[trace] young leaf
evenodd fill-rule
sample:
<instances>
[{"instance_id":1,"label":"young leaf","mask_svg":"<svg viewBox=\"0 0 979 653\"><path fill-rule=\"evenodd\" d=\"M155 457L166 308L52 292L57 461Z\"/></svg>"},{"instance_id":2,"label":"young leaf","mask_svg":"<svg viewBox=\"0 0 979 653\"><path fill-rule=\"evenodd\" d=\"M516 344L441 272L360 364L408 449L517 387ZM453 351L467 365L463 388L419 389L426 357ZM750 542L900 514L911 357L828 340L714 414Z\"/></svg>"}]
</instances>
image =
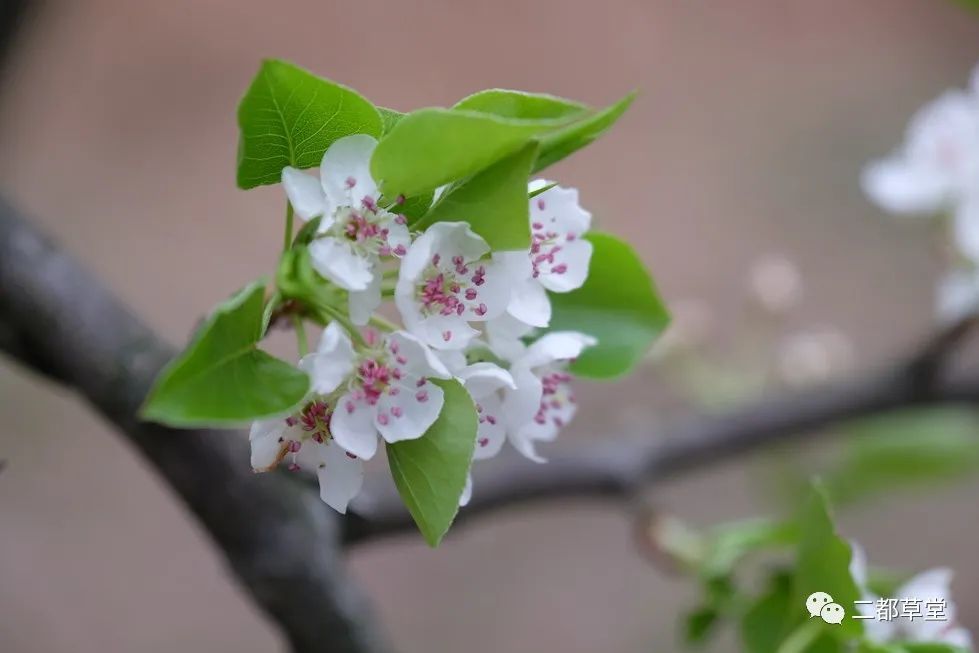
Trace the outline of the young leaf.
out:
<instances>
[{"instance_id":1,"label":"young leaf","mask_svg":"<svg viewBox=\"0 0 979 653\"><path fill-rule=\"evenodd\" d=\"M447 191L419 222L417 228L423 228L439 221L467 221L476 233L483 237L493 250L507 250L528 249L530 244L529 206L527 186L530 170L537 155L538 143L531 142L518 151L487 168Z\"/></svg>"},{"instance_id":2,"label":"young leaf","mask_svg":"<svg viewBox=\"0 0 979 653\"><path fill-rule=\"evenodd\" d=\"M438 419L421 438L386 445L389 466L397 488L419 529L430 546L437 547L457 514L459 499L464 489L475 445L477 416L473 401L461 384L454 380L431 380L444 390L444 405Z\"/></svg>"},{"instance_id":3,"label":"young leaf","mask_svg":"<svg viewBox=\"0 0 979 653\"><path fill-rule=\"evenodd\" d=\"M649 275L635 251L626 243L610 235L594 232L585 236L594 246L587 280L581 288L566 294L551 293L553 311L550 330L576 330L592 335L598 340L598 344L588 348L572 366L572 370L581 376L595 378L612 378L627 373L637 364L652 341L659 335L669 322L669 315Z\"/></svg>"},{"instance_id":4,"label":"young leaf","mask_svg":"<svg viewBox=\"0 0 979 653\"><path fill-rule=\"evenodd\" d=\"M143 419L180 427L201 426L226 426L286 413L302 401L309 387L308 376L298 369L257 349L257 345L263 334L263 307L264 285L257 281L218 306L200 329L189 347L161 372L142 409Z\"/></svg>"},{"instance_id":5,"label":"young leaf","mask_svg":"<svg viewBox=\"0 0 979 653\"><path fill-rule=\"evenodd\" d=\"M541 150L533 172L544 169L594 141L617 121L635 99L636 93L631 93L615 103L603 109L595 110L583 104L552 96L497 89L492 89L471 95L458 103L454 108L494 115L506 118L527 119L563 119L568 121L565 126L541 136Z\"/></svg>"},{"instance_id":6,"label":"young leaf","mask_svg":"<svg viewBox=\"0 0 979 653\"><path fill-rule=\"evenodd\" d=\"M862 622L851 618L855 603L860 597L860 592L850 572L851 545L837 533L824 491L820 484L814 484L800 518L800 542L793 581L792 597L796 601L792 612L799 624L811 618L802 599L816 592L825 592L846 611L846 616L840 625L825 624L820 619L820 625L832 630L833 635L860 636L863 631Z\"/></svg>"},{"instance_id":7,"label":"young leaf","mask_svg":"<svg viewBox=\"0 0 979 653\"><path fill-rule=\"evenodd\" d=\"M590 112L590 108L584 104L545 94L537 94L501 89L489 89L469 96L458 102L452 109L486 113L506 118L538 120L564 119L581 117Z\"/></svg>"},{"instance_id":8,"label":"young leaf","mask_svg":"<svg viewBox=\"0 0 979 653\"><path fill-rule=\"evenodd\" d=\"M284 61L265 60L238 107L238 121L240 130L237 177L238 187L248 189L259 185L279 183L284 166L306 168L318 166L326 149L339 138L353 134L367 134L379 138L383 128L381 116L373 105L353 90L321 78Z\"/></svg>"},{"instance_id":9,"label":"young leaf","mask_svg":"<svg viewBox=\"0 0 979 653\"><path fill-rule=\"evenodd\" d=\"M635 98L636 93L630 93L620 101L583 119L577 121L565 127L545 135L541 140L541 153L536 163L534 171L539 171L557 162L593 142L615 123L629 107Z\"/></svg>"},{"instance_id":10,"label":"young leaf","mask_svg":"<svg viewBox=\"0 0 979 653\"><path fill-rule=\"evenodd\" d=\"M371 171L374 178L381 181L383 193L389 197L418 195L450 182L470 176L520 149L535 137L565 125L565 120L513 120L482 113L436 108L426 108L405 115L381 141L373 154Z\"/></svg>"},{"instance_id":11,"label":"young leaf","mask_svg":"<svg viewBox=\"0 0 979 653\"><path fill-rule=\"evenodd\" d=\"M376 107L382 119L382 134L388 134L393 128L401 119L405 114L392 109L379 106Z\"/></svg>"}]
</instances>

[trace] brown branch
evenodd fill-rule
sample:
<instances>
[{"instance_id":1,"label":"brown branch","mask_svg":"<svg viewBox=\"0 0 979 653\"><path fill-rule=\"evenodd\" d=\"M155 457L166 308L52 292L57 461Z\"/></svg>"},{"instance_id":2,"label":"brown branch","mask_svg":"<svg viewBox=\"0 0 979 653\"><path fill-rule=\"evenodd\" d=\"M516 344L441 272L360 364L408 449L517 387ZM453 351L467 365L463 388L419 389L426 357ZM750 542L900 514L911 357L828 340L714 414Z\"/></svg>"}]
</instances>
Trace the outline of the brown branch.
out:
<instances>
[{"instance_id":1,"label":"brown branch","mask_svg":"<svg viewBox=\"0 0 979 653\"><path fill-rule=\"evenodd\" d=\"M951 380L941 374L946 362L977 321L972 316L938 331L906 360L883 372L789 396L767 399L721 416L693 418L656 433L638 434L632 439L608 439L586 446L556 447L547 465L539 465L514 456L474 466L474 492L470 504L459 512L456 525L496 510L537 501L574 498L594 498L629 499L646 486L682 472L774 444L788 441L843 421L917 405L979 403L979 371ZM355 513L345 520L344 542L349 545L410 530L413 526L398 497L386 483L365 495L373 499L355 505Z\"/></svg>"},{"instance_id":2,"label":"brown branch","mask_svg":"<svg viewBox=\"0 0 979 653\"><path fill-rule=\"evenodd\" d=\"M350 653L376 653L387 650L363 597L347 576L338 548L339 524L307 486L283 475L254 476L249 470L247 444L241 434L195 430L180 431L138 421L135 413L157 372L174 352L125 309L117 299L90 274L18 216L13 208L0 198L0 349L30 368L80 393L144 456L196 516L225 556L238 581L283 631L296 653L339 651Z\"/></svg>"}]
</instances>

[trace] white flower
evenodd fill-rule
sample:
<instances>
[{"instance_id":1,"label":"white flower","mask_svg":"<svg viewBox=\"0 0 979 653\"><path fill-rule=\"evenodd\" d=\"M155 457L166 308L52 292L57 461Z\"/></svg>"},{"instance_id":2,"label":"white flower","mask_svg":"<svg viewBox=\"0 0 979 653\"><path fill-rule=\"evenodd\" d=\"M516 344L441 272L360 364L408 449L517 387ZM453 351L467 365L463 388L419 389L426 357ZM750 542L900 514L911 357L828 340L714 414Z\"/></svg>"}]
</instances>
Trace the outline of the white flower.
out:
<instances>
[{"instance_id":1,"label":"white flower","mask_svg":"<svg viewBox=\"0 0 979 653\"><path fill-rule=\"evenodd\" d=\"M360 492L363 480L363 464L361 460L341 448L330 438L328 425L331 412L324 402L313 401L298 415L290 417L256 421L251 428L250 435L252 468L257 472L269 471L290 455L291 461L288 467L292 470L307 469L316 473L319 481L321 499L331 507L341 513L345 513L350 500Z\"/></svg>"},{"instance_id":2,"label":"white flower","mask_svg":"<svg viewBox=\"0 0 979 653\"><path fill-rule=\"evenodd\" d=\"M381 256L402 256L411 242L404 216L396 215L378 207L379 191L369 171L370 158L378 142L369 135L359 134L345 137L334 142L325 152L321 163L319 180L292 167L285 167L282 172L282 182L290 202L298 216L306 220L322 215L316 237L308 246L313 266L319 274L350 293L350 315L356 324L364 324L381 300L379 274L374 270Z\"/></svg>"},{"instance_id":3,"label":"white flower","mask_svg":"<svg viewBox=\"0 0 979 653\"><path fill-rule=\"evenodd\" d=\"M546 291L565 293L581 287L587 277L593 248L591 243L581 237L590 228L591 214L579 206L577 189L554 186L530 199L530 217L532 240L530 250L526 252L506 252L497 255L511 273L511 296L506 313L527 324L536 327L545 327L550 323L551 307ZM551 183L544 180L535 180L529 184L529 191L537 190Z\"/></svg>"},{"instance_id":4,"label":"white flower","mask_svg":"<svg viewBox=\"0 0 979 653\"><path fill-rule=\"evenodd\" d=\"M523 455L536 462L546 462L536 452L535 443L539 441L548 442L556 438L561 428L572 421L577 409L570 382L573 378L566 370L566 363L578 357L585 348L597 343L593 337L574 332L553 332L543 336L527 348L526 352L511 365L510 372L516 385L514 389L505 391L502 410L507 422L507 433L509 441Z\"/></svg>"},{"instance_id":5,"label":"white flower","mask_svg":"<svg viewBox=\"0 0 979 653\"><path fill-rule=\"evenodd\" d=\"M512 361L523 355L527 348L523 341L524 337L529 335L534 331L534 327L514 317L508 313L504 314L486 323L485 333L488 346L494 354L506 360Z\"/></svg>"},{"instance_id":6,"label":"white flower","mask_svg":"<svg viewBox=\"0 0 979 653\"><path fill-rule=\"evenodd\" d=\"M900 214L931 214L949 210L954 215L956 243L964 255L973 260L979 260L979 88L975 88L979 73L977 68L971 91L950 90L921 109L913 118L908 127L904 144L892 155L866 167L862 176L862 185L867 195L885 210Z\"/></svg>"},{"instance_id":7,"label":"white flower","mask_svg":"<svg viewBox=\"0 0 979 653\"><path fill-rule=\"evenodd\" d=\"M893 597L899 601L914 600L921 606L921 616L915 619L901 618L890 620L867 619L863 621L868 639L881 644L900 641L946 643L972 651L972 639L969 631L956 623L957 608L951 598L950 586L953 574L948 568L935 568L916 575L896 590ZM866 589L868 575L865 551L857 544L851 541L852 553L850 573L861 592L863 601L877 601L877 597ZM922 618L926 613L926 605L930 603L944 603L944 619L940 620ZM875 616L875 606L864 603L857 606L858 611L865 616Z\"/></svg>"},{"instance_id":8,"label":"white flower","mask_svg":"<svg viewBox=\"0 0 979 653\"><path fill-rule=\"evenodd\" d=\"M463 349L479 332L469 326L469 322L485 321L499 315L505 310L509 296L506 273L499 262L485 259L489 246L464 223L439 222L430 227L412 243L402 261L395 293L395 301L406 327L428 345L440 349Z\"/></svg>"},{"instance_id":9,"label":"white flower","mask_svg":"<svg viewBox=\"0 0 979 653\"><path fill-rule=\"evenodd\" d=\"M400 331L381 337L369 331L367 348L355 352L347 335L336 323L331 323L324 332L317 352L303 358L299 365L311 375L313 391L325 396L333 410L329 426L331 436L347 451L365 460L373 457L376 452L378 435L390 443L421 437L438 417L444 402L443 390L427 380L431 378L449 378L450 374L429 349L411 334Z\"/></svg>"}]
</instances>

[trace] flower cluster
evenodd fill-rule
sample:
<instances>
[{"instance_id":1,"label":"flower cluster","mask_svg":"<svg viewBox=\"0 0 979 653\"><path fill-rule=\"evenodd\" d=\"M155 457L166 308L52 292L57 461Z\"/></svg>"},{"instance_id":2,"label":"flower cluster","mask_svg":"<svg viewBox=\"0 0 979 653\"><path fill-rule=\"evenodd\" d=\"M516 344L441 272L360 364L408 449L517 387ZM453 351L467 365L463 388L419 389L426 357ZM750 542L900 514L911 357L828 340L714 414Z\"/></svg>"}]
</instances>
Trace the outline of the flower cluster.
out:
<instances>
[{"instance_id":1,"label":"flower cluster","mask_svg":"<svg viewBox=\"0 0 979 653\"><path fill-rule=\"evenodd\" d=\"M390 202L381 196L369 168L376 141L368 135L353 135L335 141L324 154L318 178L286 166L281 179L291 207L302 220L319 220L308 248L312 267L323 279L348 293L348 310L326 326L316 351L303 357L298 366L310 376L311 390L298 413L255 423L251 428L252 467L263 472L284 463L291 469L317 472L323 501L342 513L363 484L363 462L376 455L379 437L389 444L423 437L438 418L445 402L443 390L434 380L456 379L470 393L478 418L474 460L495 456L507 442L529 459L544 463L536 444L552 441L577 412L567 365L596 340L578 332L552 331L534 339L533 330L548 328L552 316L548 292L563 293L580 288L587 278L593 245L583 238L592 218L578 203L577 191L538 180L528 186L530 246L526 251L493 251L459 214L457 222L438 221L422 231L413 231L399 209L403 198ZM375 313L387 298L393 300L403 326L393 325ZM468 502L471 481L459 501Z\"/></svg>"},{"instance_id":2,"label":"flower cluster","mask_svg":"<svg viewBox=\"0 0 979 653\"><path fill-rule=\"evenodd\" d=\"M940 318L952 321L976 309L979 304L979 66L973 73L970 88L950 90L918 111L909 124L904 143L888 157L870 164L863 170L862 185L865 193L884 210L901 215L947 215L951 218L950 233L958 255L956 264L939 286L936 307Z\"/></svg>"}]
</instances>

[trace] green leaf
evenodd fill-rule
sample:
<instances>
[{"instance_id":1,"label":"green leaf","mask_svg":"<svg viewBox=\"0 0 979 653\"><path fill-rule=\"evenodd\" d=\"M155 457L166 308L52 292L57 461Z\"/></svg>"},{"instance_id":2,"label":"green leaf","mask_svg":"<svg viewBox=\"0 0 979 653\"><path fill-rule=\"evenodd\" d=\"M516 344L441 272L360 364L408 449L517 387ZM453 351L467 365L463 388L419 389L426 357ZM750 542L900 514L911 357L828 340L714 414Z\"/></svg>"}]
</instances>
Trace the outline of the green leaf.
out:
<instances>
[{"instance_id":1,"label":"green leaf","mask_svg":"<svg viewBox=\"0 0 979 653\"><path fill-rule=\"evenodd\" d=\"M800 518L800 542L792 589L793 609L797 622L801 623L811 618L804 603L805 598L815 592L826 592L846 611L846 617L840 625L827 624L820 620L820 625L836 635L859 636L864 630L861 621L852 618L855 603L860 597L860 592L849 571L852 554L850 544L837 533L823 488L818 483L814 483Z\"/></svg>"},{"instance_id":2,"label":"green leaf","mask_svg":"<svg viewBox=\"0 0 979 653\"><path fill-rule=\"evenodd\" d=\"M649 346L668 324L669 315L647 271L631 246L613 236L592 231L585 237L595 245L587 280L580 289L565 294L551 293L553 311L550 330L576 330L592 335L598 340L598 344L585 350L571 368L578 375L594 378L612 378L629 372L641 359Z\"/></svg>"},{"instance_id":3,"label":"green leaf","mask_svg":"<svg viewBox=\"0 0 979 653\"><path fill-rule=\"evenodd\" d=\"M796 543L798 536L797 524L790 522L780 522L767 519L752 519L721 525L706 535L706 552L700 564L700 574L707 578L728 576L733 572L736 564L749 554L765 549L780 548Z\"/></svg>"},{"instance_id":4,"label":"green leaf","mask_svg":"<svg viewBox=\"0 0 979 653\"><path fill-rule=\"evenodd\" d=\"M389 197L418 195L450 182L470 176L520 149L536 136L564 125L562 120L513 120L482 113L435 108L426 108L405 115L381 141L374 153L371 164L371 171L374 178L381 181L383 193Z\"/></svg>"},{"instance_id":5,"label":"green leaf","mask_svg":"<svg viewBox=\"0 0 979 653\"><path fill-rule=\"evenodd\" d=\"M741 620L740 627L741 637L746 653L774 653L788 631L787 612L793 599L792 591L792 580L789 574L777 571L769 580L769 584L762 596L747 609Z\"/></svg>"},{"instance_id":6,"label":"green leaf","mask_svg":"<svg viewBox=\"0 0 979 653\"><path fill-rule=\"evenodd\" d=\"M543 119L568 121L565 126L541 136L541 150L533 172L544 169L594 141L617 121L635 99L636 93L631 93L615 103L599 111L580 103L552 96L497 89L493 89L474 94L461 101L453 108L484 113L512 119Z\"/></svg>"},{"instance_id":7,"label":"green leaf","mask_svg":"<svg viewBox=\"0 0 979 653\"><path fill-rule=\"evenodd\" d=\"M376 107L382 119L382 134L388 134L393 128L401 119L406 114L395 110L379 106Z\"/></svg>"},{"instance_id":8,"label":"green leaf","mask_svg":"<svg viewBox=\"0 0 979 653\"><path fill-rule=\"evenodd\" d=\"M387 445L388 461L395 484L410 513L429 545L435 547L439 544L457 514L459 499L464 489L475 446L477 419L475 407L467 391L455 380L430 380L443 389L445 401L438 419L421 438Z\"/></svg>"},{"instance_id":9,"label":"green leaf","mask_svg":"<svg viewBox=\"0 0 979 653\"><path fill-rule=\"evenodd\" d=\"M720 619L720 615L716 608L704 605L697 608L687 614L684 619L684 640L686 644L691 645L703 644L713 634Z\"/></svg>"},{"instance_id":10,"label":"green leaf","mask_svg":"<svg viewBox=\"0 0 979 653\"><path fill-rule=\"evenodd\" d=\"M629 107L637 95L633 92L628 95L618 102L568 126L545 135L541 140L541 153L535 165L535 172L548 167L593 142L614 124Z\"/></svg>"},{"instance_id":11,"label":"green leaf","mask_svg":"<svg viewBox=\"0 0 979 653\"><path fill-rule=\"evenodd\" d=\"M367 134L379 138L382 132L382 117L371 103L349 88L323 79L285 61L265 60L238 107L238 120L240 131L237 176L237 185L245 190L259 185L279 183L284 166L306 168L318 166L326 149L336 140L352 134Z\"/></svg>"},{"instance_id":12,"label":"green leaf","mask_svg":"<svg viewBox=\"0 0 979 653\"><path fill-rule=\"evenodd\" d=\"M973 410L954 407L910 410L863 420L848 427L848 436L839 461L824 477L824 484L835 503L850 502L895 489L909 489L961 477L979 470L979 420Z\"/></svg>"},{"instance_id":13,"label":"green leaf","mask_svg":"<svg viewBox=\"0 0 979 653\"><path fill-rule=\"evenodd\" d=\"M493 250L508 250L529 249L530 243L529 204L527 187L530 170L537 155L538 143L531 142L515 153L494 164L444 193L440 199L418 223L420 229L439 221L467 221L476 233L483 237Z\"/></svg>"},{"instance_id":14,"label":"green leaf","mask_svg":"<svg viewBox=\"0 0 979 653\"><path fill-rule=\"evenodd\" d=\"M580 103L549 95L501 89L490 89L475 93L458 102L452 109L486 113L505 118L540 120L568 119L581 117L590 112L590 107Z\"/></svg>"},{"instance_id":15,"label":"green leaf","mask_svg":"<svg viewBox=\"0 0 979 653\"><path fill-rule=\"evenodd\" d=\"M264 284L256 281L217 307L200 329L189 347L161 371L141 411L144 419L181 427L200 426L226 426L287 413L298 405L306 395L309 385L308 376L298 369L257 349L257 345L263 334L263 308Z\"/></svg>"}]
</instances>

